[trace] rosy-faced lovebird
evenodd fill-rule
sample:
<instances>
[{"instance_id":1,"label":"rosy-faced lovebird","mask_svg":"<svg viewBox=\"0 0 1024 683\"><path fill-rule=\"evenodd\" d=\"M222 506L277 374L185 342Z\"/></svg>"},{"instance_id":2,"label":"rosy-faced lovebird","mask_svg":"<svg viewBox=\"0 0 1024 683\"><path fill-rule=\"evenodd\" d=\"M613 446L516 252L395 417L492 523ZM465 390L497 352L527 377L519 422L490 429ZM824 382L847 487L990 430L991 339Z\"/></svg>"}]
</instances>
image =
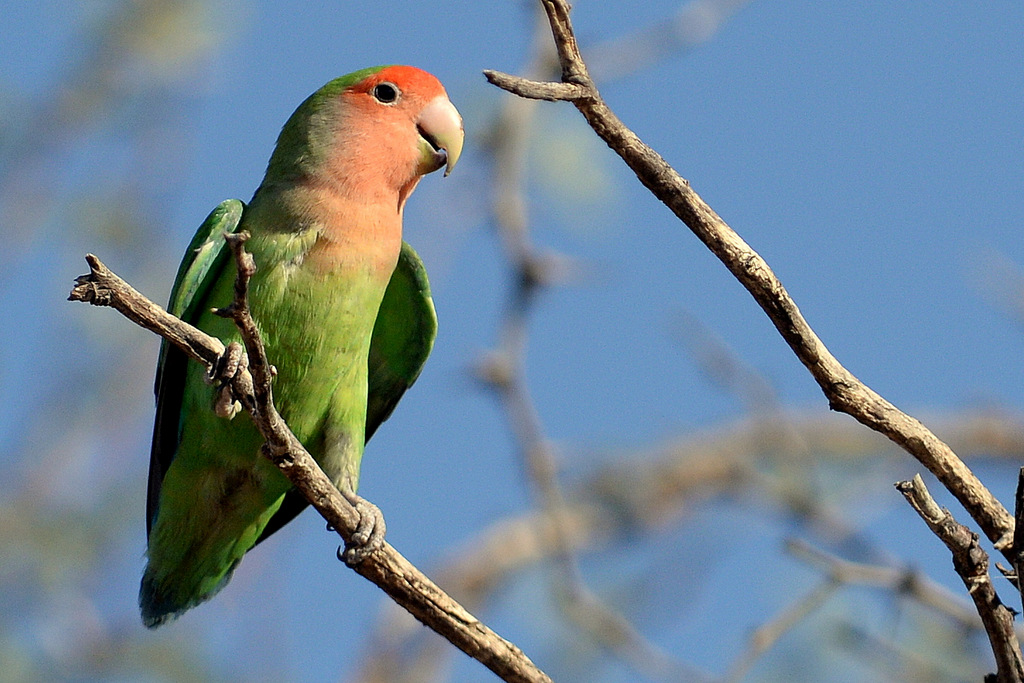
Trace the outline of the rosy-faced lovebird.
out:
<instances>
[{"instance_id":1,"label":"rosy-faced lovebird","mask_svg":"<svg viewBox=\"0 0 1024 683\"><path fill-rule=\"evenodd\" d=\"M446 174L455 166L463 145L462 119L436 77L408 65L364 69L331 81L307 98L283 126L262 181L248 205L238 200L223 201L204 222L190 244L172 289L168 311L227 343L240 339L234 324L211 310L231 303L236 272L223 234L244 230L252 235L246 245L258 266L250 284L250 308L277 374L273 386L276 405L288 425L340 490L354 496L364 444L391 413L405 390L414 382L433 344L437 323L423 264L402 238L403 207L422 176L446 166ZM143 623L154 628L213 596L227 582L244 553L297 515L307 504L275 466L260 454L261 438L246 414L227 420L213 411L216 391L205 378L205 369L165 341L161 349L156 381L157 406L150 466L147 509L148 557L139 597Z\"/></svg>"}]
</instances>

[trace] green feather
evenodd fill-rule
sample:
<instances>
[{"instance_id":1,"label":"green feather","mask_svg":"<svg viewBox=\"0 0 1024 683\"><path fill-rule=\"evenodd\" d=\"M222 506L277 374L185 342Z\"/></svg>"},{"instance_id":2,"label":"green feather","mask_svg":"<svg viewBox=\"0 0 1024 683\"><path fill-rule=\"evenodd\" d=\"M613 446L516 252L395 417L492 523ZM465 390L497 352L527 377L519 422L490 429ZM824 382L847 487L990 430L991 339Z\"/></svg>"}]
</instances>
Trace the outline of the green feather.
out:
<instances>
[{"instance_id":1,"label":"green feather","mask_svg":"<svg viewBox=\"0 0 1024 683\"><path fill-rule=\"evenodd\" d=\"M264 184L268 185L300 177L323 164L325 150L315 142L330 137L334 119L330 114L332 101L347 88L380 71L387 66L377 66L356 71L331 81L316 91L301 103L282 128L267 168Z\"/></svg>"},{"instance_id":2,"label":"green feather","mask_svg":"<svg viewBox=\"0 0 1024 683\"><path fill-rule=\"evenodd\" d=\"M388 419L404 393L417 379L432 349L437 330L437 320L426 272L421 260L411 246L403 242L398 263L386 289L374 327L368 358L368 391L365 439L367 443L381 424ZM295 489L289 491L277 512L267 525L257 542L261 542L293 519L307 507L308 501Z\"/></svg>"},{"instance_id":3,"label":"green feather","mask_svg":"<svg viewBox=\"0 0 1024 683\"><path fill-rule=\"evenodd\" d=\"M223 269L230 254L223 236L238 231L245 204L237 199L223 201L209 214L192 239L178 270L167 309L170 313L188 322L195 322L197 304L205 299L216 277ZM164 340L161 346L156 375L155 388L157 406L151 454L147 494L147 535L151 530L159 500L160 488L179 441L180 433L180 411L188 359L181 350Z\"/></svg>"}]
</instances>

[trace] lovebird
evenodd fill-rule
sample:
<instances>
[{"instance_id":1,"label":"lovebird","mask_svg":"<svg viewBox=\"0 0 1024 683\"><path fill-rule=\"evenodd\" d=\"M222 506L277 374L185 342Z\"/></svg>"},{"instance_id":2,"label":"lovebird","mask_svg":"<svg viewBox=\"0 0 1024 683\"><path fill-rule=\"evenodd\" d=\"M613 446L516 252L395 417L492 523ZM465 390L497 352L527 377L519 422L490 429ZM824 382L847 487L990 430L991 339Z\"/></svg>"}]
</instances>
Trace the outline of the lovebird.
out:
<instances>
[{"instance_id":1,"label":"lovebird","mask_svg":"<svg viewBox=\"0 0 1024 683\"><path fill-rule=\"evenodd\" d=\"M402 239L403 207L422 176L446 166L446 176L459 160L464 138L462 119L439 81L429 73L406 65L363 69L326 83L298 107L281 130L262 181L248 205L234 198L218 205L195 234L176 276L168 311L227 343L241 339L233 323L211 312L232 302L236 270L223 234L245 230L251 234L246 246L258 266L250 284L250 308L277 372L273 387L276 406L290 428L340 490L355 496L363 447L417 377L433 345L438 323L421 259ZM138 599L144 624L154 629L213 596L226 584L245 553L297 515L307 504L278 469L258 452L263 440L246 414L226 420L213 412L216 390L205 378L206 369L164 340L156 376L156 414L150 464L147 507L148 559Z\"/></svg>"}]
</instances>

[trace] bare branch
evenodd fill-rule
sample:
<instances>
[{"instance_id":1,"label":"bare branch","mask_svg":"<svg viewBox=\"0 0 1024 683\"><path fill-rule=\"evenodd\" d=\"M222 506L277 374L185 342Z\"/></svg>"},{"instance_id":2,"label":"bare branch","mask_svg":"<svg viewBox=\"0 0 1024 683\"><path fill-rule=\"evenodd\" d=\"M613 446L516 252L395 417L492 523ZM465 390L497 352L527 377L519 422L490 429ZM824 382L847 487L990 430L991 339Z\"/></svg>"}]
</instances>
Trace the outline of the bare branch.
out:
<instances>
[{"instance_id":1,"label":"bare branch","mask_svg":"<svg viewBox=\"0 0 1024 683\"><path fill-rule=\"evenodd\" d=\"M1014 519L954 452L919 421L898 409L851 374L825 347L767 263L705 203L682 176L617 118L601 97L580 54L569 17L569 4L564 0L541 0L549 22L561 68L562 82L573 86L571 100L598 136L633 170L641 182L661 201L714 253L762 307L788 345L816 380L833 410L847 413L866 426L888 437L921 462L962 504L997 548L1016 565L1018 557L1013 547ZM962 577L984 623L997 661L999 681L1019 681L1024 670L1010 612L999 602L987 572L988 558L977 544L977 537L955 522L926 498L909 493L923 487L919 478L902 489L931 527L953 549L955 566ZM528 96L565 96L565 91L488 72L488 80ZM948 518L949 524L937 525Z\"/></svg>"},{"instance_id":2,"label":"bare branch","mask_svg":"<svg viewBox=\"0 0 1024 683\"><path fill-rule=\"evenodd\" d=\"M890 591L893 595L909 597L918 603L947 617L961 629L970 630L985 628L979 615L957 595L940 585L933 582L914 568L876 565L848 560L814 547L802 540L795 539L786 542L786 549L791 555L824 572L824 580L816 587L795 601L773 618L760 626L751 634L744 651L731 667L727 680L732 681L742 680L759 658L779 641L783 636L824 605L826 601L845 586L856 585L870 586Z\"/></svg>"},{"instance_id":3,"label":"bare branch","mask_svg":"<svg viewBox=\"0 0 1024 683\"><path fill-rule=\"evenodd\" d=\"M532 80L511 75L502 72L485 69L484 74L490 83L519 96L528 99L534 99L552 101L572 101L585 97L589 94L586 88L575 84Z\"/></svg>"},{"instance_id":4,"label":"bare branch","mask_svg":"<svg viewBox=\"0 0 1024 683\"><path fill-rule=\"evenodd\" d=\"M208 366L214 364L224 352L224 346L220 341L185 323L150 301L113 273L94 255L86 254L85 258L91 269L90 274L77 277L75 286L68 297L68 301L80 301L99 306L108 306L114 308L131 321L160 335L183 350L188 356Z\"/></svg>"},{"instance_id":5,"label":"bare branch","mask_svg":"<svg viewBox=\"0 0 1024 683\"><path fill-rule=\"evenodd\" d=\"M981 618L993 650L997 666L997 680L1001 683L1019 683L1024 680L1024 663L1013 623L1014 615L1000 600L992 584L988 569L989 558L978 542L978 535L956 521L948 511L940 507L929 493L920 475L915 475L913 481L901 481L895 485L935 534L952 552L954 568L966 587Z\"/></svg>"},{"instance_id":6,"label":"bare branch","mask_svg":"<svg viewBox=\"0 0 1024 683\"><path fill-rule=\"evenodd\" d=\"M798 307L763 258L735 233L667 162L623 124L602 99L579 52L569 18L569 5L563 0L543 0L561 65L562 81L584 89L586 93L571 100L597 134L617 153L651 192L672 210L736 277L766 313L789 346L814 377L834 410L845 412L863 424L887 436L922 463L952 492L998 549L1008 556L1014 525L1011 515L946 444L917 420L904 413L860 381L831 354L801 314Z\"/></svg>"},{"instance_id":7,"label":"bare branch","mask_svg":"<svg viewBox=\"0 0 1024 683\"><path fill-rule=\"evenodd\" d=\"M248 314L245 298L250 258L241 247L242 237L234 246L237 258L242 259L235 300L228 312L240 325L250 356L248 369L242 368L231 384L236 397L249 411L266 442L263 451L302 493L332 527L347 541L355 530L359 518L356 510L337 489L287 427L271 402L270 382L273 372L263 353L261 340ZM502 638L474 617L388 544L352 568L374 583L414 616L506 681L526 682L550 682L549 678L516 646ZM69 299L115 308L131 321L158 334L179 347L194 359L210 367L217 363L225 348L220 341L181 321L144 297L102 264L95 256L88 255L91 274L78 277Z\"/></svg>"}]
</instances>

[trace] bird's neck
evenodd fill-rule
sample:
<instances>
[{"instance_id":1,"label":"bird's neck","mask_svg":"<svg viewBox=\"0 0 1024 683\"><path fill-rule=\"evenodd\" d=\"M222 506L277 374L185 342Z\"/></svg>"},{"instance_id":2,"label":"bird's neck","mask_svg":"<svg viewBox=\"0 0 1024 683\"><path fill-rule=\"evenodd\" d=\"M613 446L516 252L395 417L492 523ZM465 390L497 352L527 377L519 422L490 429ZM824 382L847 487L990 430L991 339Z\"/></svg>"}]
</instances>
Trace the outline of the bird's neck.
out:
<instances>
[{"instance_id":1,"label":"bird's neck","mask_svg":"<svg viewBox=\"0 0 1024 683\"><path fill-rule=\"evenodd\" d=\"M402 208L411 188L401 196L355 196L334 184L307 178L272 187L262 186L253 198L250 209L255 220L249 230L263 233L295 252L292 258L301 259L306 266L330 271L358 269L390 275L396 263L402 240Z\"/></svg>"}]
</instances>

